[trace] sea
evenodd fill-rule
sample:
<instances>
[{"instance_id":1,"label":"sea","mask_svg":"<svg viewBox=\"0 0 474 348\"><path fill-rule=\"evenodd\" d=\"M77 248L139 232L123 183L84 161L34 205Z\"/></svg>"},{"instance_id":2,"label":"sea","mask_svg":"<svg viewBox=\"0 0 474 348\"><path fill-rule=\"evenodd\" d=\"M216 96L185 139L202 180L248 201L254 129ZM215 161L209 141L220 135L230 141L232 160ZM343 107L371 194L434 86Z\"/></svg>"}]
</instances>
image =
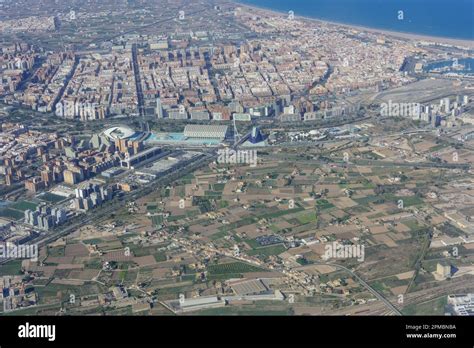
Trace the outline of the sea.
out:
<instances>
[{"instance_id":1,"label":"sea","mask_svg":"<svg viewBox=\"0 0 474 348\"><path fill-rule=\"evenodd\" d=\"M295 16L303 16L345 24L350 24L367 27L415 34L467 40L474 40L474 0L237 0L240 3L286 13L293 11Z\"/></svg>"}]
</instances>

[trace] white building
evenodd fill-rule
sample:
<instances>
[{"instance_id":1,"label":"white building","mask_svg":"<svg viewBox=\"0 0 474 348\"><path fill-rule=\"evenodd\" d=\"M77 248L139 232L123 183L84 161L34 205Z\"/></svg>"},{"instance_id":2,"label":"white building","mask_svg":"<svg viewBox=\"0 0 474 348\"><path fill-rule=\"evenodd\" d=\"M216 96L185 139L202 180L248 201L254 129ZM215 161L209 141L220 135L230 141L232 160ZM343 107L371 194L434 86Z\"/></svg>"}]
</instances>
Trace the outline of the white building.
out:
<instances>
[{"instance_id":1,"label":"white building","mask_svg":"<svg viewBox=\"0 0 474 348\"><path fill-rule=\"evenodd\" d=\"M470 316L474 316L474 295L473 293L465 295L448 295L447 301L448 305L452 306L453 311L455 315Z\"/></svg>"},{"instance_id":2,"label":"white building","mask_svg":"<svg viewBox=\"0 0 474 348\"><path fill-rule=\"evenodd\" d=\"M223 140L226 138L228 130L228 126L222 125L187 125L184 130L184 136L188 138L211 138Z\"/></svg>"}]
</instances>

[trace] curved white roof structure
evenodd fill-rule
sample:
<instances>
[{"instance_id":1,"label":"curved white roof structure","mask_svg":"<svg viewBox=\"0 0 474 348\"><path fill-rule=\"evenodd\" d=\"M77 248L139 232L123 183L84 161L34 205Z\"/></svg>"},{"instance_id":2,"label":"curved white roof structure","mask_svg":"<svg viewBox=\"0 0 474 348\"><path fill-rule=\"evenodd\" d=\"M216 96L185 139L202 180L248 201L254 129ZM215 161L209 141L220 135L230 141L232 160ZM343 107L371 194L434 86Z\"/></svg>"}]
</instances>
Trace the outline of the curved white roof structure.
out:
<instances>
[{"instance_id":1,"label":"curved white roof structure","mask_svg":"<svg viewBox=\"0 0 474 348\"><path fill-rule=\"evenodd\" d=\"M188 138L213 138L217 139L224 140L227 134L228 126L222 125L185 125L184 136Z\"/></svg>"},{"instance_id":2,"label":"curved white roof structure","mask_svg":"<svg viewBox=\"0 0 474 348\"><path fill-rule=\"evenodd\" d=\"M127 139L131 137L137 133L132 129L126 126L115 126L117 127L112 127L104 131L103 134L107 137L112 140L118 140Z\"/></svg>"}]
</instances>

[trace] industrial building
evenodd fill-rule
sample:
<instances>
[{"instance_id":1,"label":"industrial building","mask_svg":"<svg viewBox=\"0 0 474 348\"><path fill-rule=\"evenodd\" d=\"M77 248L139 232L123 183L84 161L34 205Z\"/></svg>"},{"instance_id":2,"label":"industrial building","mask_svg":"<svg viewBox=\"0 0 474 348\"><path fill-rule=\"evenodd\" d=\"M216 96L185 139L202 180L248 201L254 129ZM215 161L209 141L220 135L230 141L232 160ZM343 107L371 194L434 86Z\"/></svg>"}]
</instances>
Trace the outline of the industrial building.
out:
<instances>
[{"instance_id":1,"label":"industrial building","mask_svg":"<svg viewBox=\"0 0 474 348\"><path fill-rule=\"evenodd\" d=\"M216 296L210 296L206 297L202 297L186 299L178 300L173 300L163 303L175 313L189 312L194 311L206 309L215 308L225 307L226 301Z\"/></svg>"},{"instance_id":2,"label":"industrial building","mask_svg":"<svg viewBox=\"0 0 474 348\"><path fill-rule=\"evenodd\" d=\"M451 310L452 314L456 315L467 316L474 316L474 294L470 293L471 294L459 295L448 295L447 302Z\"/></svg>"}]
</instances>

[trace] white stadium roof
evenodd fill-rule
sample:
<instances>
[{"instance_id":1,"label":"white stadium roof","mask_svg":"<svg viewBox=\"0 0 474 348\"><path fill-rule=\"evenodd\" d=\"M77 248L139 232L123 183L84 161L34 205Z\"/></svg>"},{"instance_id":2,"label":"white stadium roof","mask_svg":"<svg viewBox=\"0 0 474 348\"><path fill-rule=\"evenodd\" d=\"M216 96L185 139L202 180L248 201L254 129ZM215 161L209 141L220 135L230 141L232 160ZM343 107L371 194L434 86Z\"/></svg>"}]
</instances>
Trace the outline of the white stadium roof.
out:
<instances>
[{"instance_id":1,"label":"white stadium roof","mask_svg":"<svg viewBox=\"0 0 474 348\"><path fill-rule=\"evenodd\" d=\"M117 127L112 127L104 131L103 134L112 140L116 140L127 139L133 136L136 132L132 129L126 126L115 126Z\"/></svg>"},{"instance_id":2,"label":"white stadium roof","mask_svg":"<svg viewBox=\"0 0 474 348\"><path fill-rule=\"evenodd\" d=\"M225 139L228 130L228 126L222 125L186 125L184 132L184 136L190 138L208 138Z\"/></svg>"}]
</instances>

